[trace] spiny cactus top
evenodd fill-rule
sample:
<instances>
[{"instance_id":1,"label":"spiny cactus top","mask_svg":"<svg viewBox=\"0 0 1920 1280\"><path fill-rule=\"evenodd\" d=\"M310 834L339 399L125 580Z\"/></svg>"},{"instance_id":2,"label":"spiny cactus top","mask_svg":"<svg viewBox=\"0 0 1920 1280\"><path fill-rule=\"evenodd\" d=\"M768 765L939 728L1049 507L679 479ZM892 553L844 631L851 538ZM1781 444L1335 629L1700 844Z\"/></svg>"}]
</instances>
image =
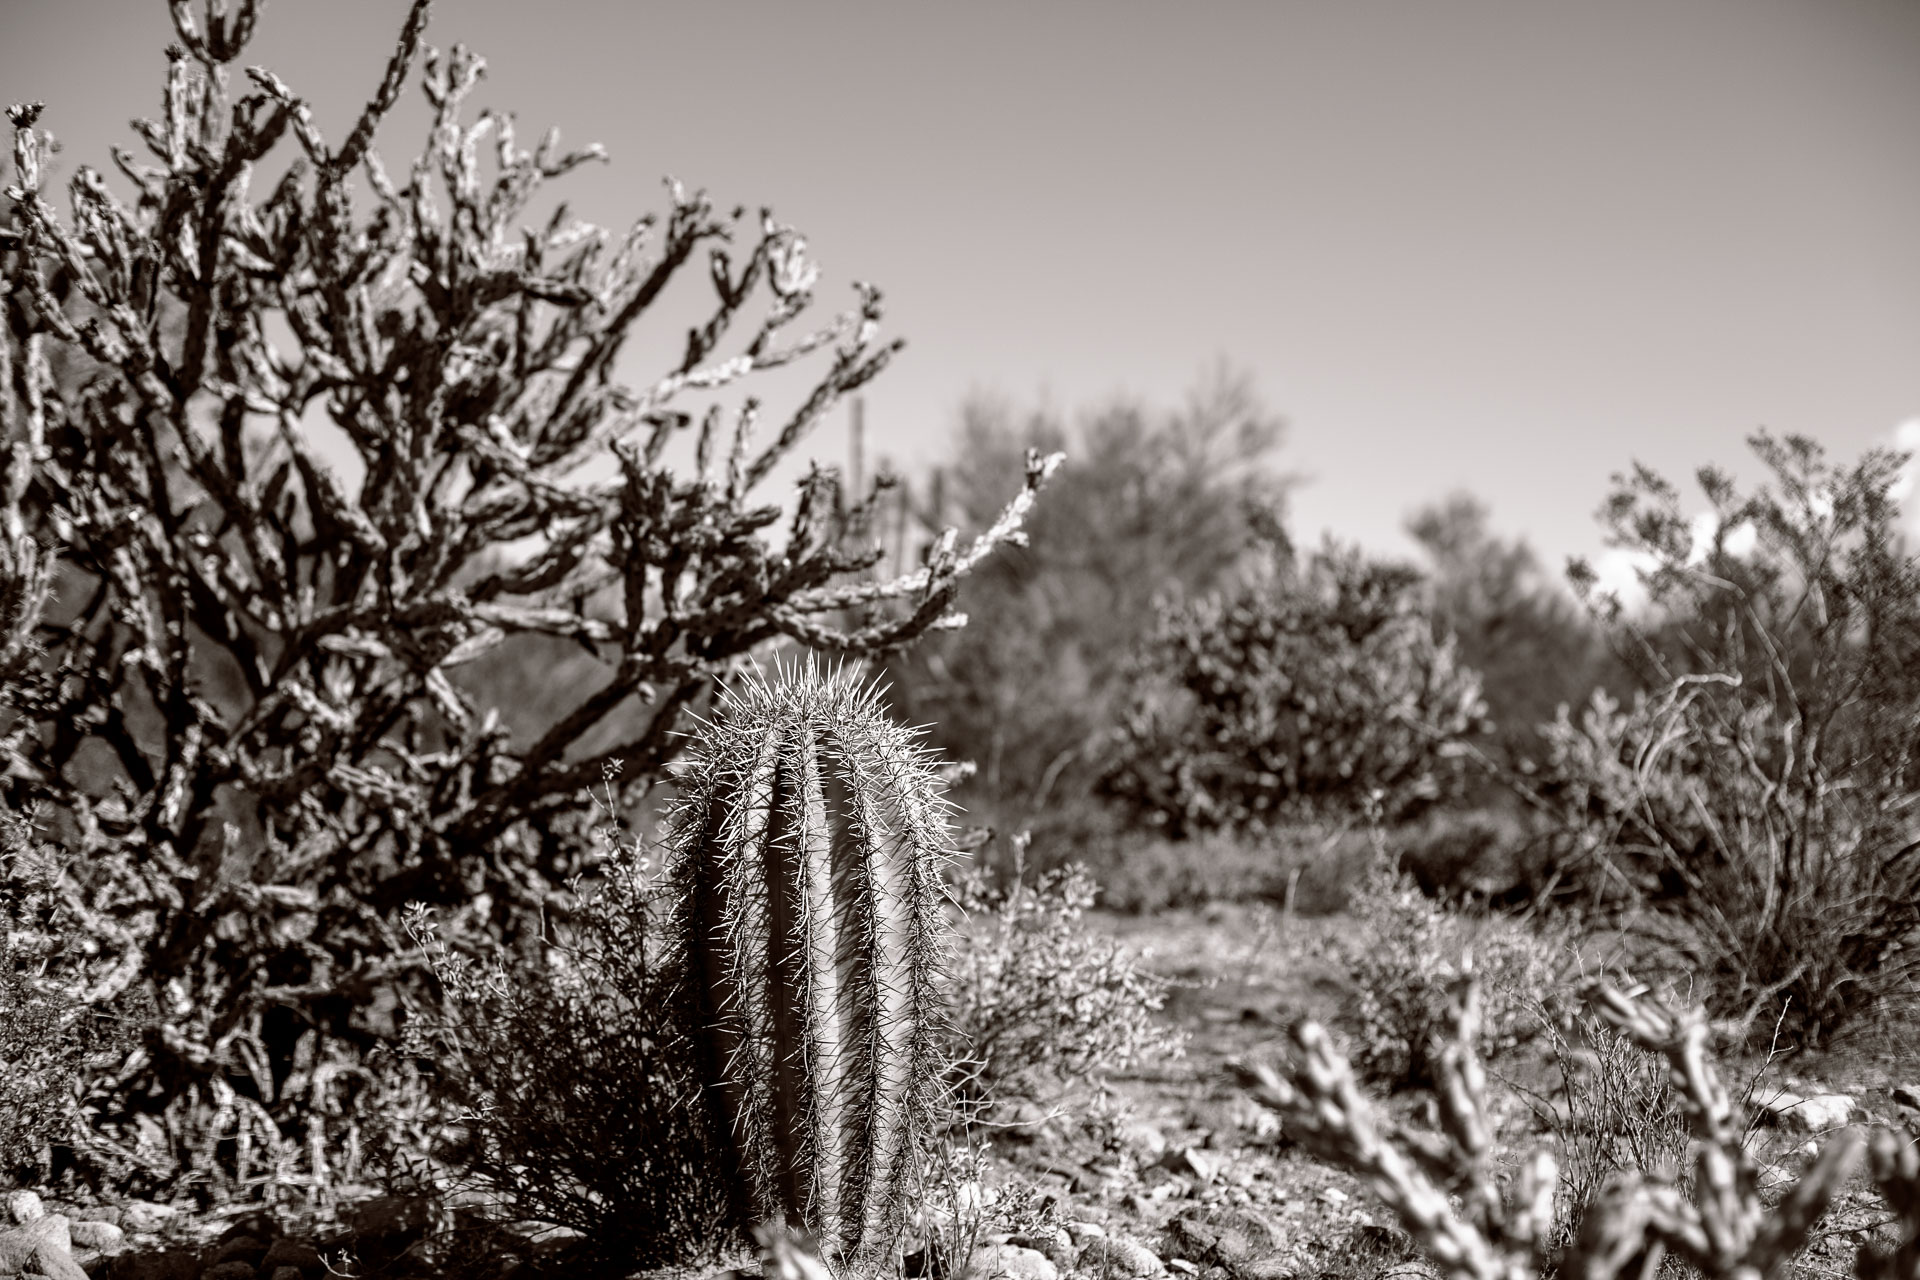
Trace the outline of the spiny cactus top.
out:
<instances>
[{"instance_id":1,"label":"spiny cactus top","mask_svg":"<svg viewBox=\"0 0 1920 1280\"><path fill-rule=\"evenodd\" d=\"M944 1070L938 980L946 951L942 865L951 849L948 802L916 734L887 720L875 689L845 669L824 675L812 662L776 681L752 680L729 692L688 753L670 826L670 863L680 897L687 986L739 1162L747 1214L807 1229L843 1267L864 1267L892 1247L921 1171L920 1156L935 1132Z\"/></svg>"}]
</instances>

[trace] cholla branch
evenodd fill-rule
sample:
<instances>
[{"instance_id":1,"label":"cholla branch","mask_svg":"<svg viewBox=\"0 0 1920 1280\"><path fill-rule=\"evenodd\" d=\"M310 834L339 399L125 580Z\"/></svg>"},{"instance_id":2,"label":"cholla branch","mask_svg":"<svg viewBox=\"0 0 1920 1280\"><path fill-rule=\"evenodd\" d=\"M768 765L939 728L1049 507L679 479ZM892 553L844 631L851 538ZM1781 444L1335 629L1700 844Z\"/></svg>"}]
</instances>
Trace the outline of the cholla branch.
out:
<instances>
[{"instance_id":1,"label":"cholla branch","mask_svg":"<svg viewBox=\"0 0 1920 1280\"><path fill-rule=\"evenodd\" d=\"M1540 1275L1551 1226L1557 1177L1552 1156L1540 1151L1524 1163L1510 1195L1502 1197L1491 1174L1489 1121L1472 1048L1476 1000L1469 989L1456 992L1450 1033L1436 1054L1444 1143L1437 1147L1411 1134L1389 1134L1322 1029L1305 1021L1292 1030L1293 1054L1281 1064L1234 1067L1251 1096L1280 1113L1290 1131L1320 1157L1364 1179L1445 1273L1474 1280ZM1669 1253L1717 1280L1772 1280L1802 1250L1867 1143L1858 1129L1844 1131L1826 1142L1812 1166L1777 1204L1761 1201L1755 1167L1743 1147L1730 1100L1706 1054L1704 1023L1595 984L1585 996L1602 1017L1642 1047L1665 1057L1696 1138L1696 1202L1636 1171L1616 1176L1584 1213L1581 1232L1557 1267L1572 1280L1614 1280L1632 1268L1650 1276ZM1894 1275L1911 1278L1920 1262L1920 1157L1889 1131L1873 1143L1873 1173L1906 1230L1900 1245L1886 1255L1862 1255L1859 1274L1872 1280Z\"/></svg>"}]
</instances>

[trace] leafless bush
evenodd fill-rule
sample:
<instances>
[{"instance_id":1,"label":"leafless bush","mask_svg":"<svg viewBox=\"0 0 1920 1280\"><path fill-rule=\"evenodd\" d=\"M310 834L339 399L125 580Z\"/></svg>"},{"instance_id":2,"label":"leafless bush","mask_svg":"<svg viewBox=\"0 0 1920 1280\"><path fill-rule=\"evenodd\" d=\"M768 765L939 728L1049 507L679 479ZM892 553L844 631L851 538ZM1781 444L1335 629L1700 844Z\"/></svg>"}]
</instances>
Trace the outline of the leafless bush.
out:
<instances>
[{"instance_id":1,"label":"leafless bush","mask_svg":"<svg viewBox=\"0 0 1920 1280\"><path fill-rule=\"evenodd\" d=\"M1082 867L1068 866L1027 884L1019 873L1003 888L978 872L962 876L958 888L959 905L974 918L959 935L951 967L952 1016L964 1092L983 1100L1031 1095L1032 1090L1086 1080L1140 1061L1180 1053L1184 1035L1154 1020L1165 999L1168 983L1147 970L1125 946L1092 930L1081 918L1095 900L1097 889Z\"/></svg>"},{"instance_id":2,"label":"leafless bush","mask_svg":"<svg viewBox=\"0 0 1920 1280\"><path fill-rule=\"evenodd\" d=\"M1773 481L1745 495L1715 468L1701 468L1698 481L1714 507L1715 535L1698 547L1674 486L1643 468L1617 479L1608 514L1619 542L1649 554L1650 617L1631 623L1617 616L1617 602L1598 601L1651 690L1625 706L1599 694L1578 718L1565 711L1551 728L1544 789L1594 888L1658 926L1681 966L1708 979L1706 998L1715 1017L1754 1020L1761 1011L1786 1009L1784 1032L1792 1041L1820 1043L1868 1013L1910 1004L1920 976L1920 832L1914 817L1920 782L1920 562L1900 537L1892 492L1902 459L1876 450L1849 467L1830 464L1812 440L1758 435L1751 441ZM1731 539L1751 533L1752 550L1736 554Z\"/></svg>"}]
</instances>

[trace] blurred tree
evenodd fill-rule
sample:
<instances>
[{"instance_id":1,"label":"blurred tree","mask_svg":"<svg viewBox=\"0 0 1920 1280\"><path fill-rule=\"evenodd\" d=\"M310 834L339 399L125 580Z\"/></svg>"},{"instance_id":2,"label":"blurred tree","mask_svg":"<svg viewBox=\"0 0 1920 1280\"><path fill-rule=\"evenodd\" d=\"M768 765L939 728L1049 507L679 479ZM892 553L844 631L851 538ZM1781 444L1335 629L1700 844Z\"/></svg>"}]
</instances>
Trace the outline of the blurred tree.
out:
<instances>
[{"instance_id":1,"label":"blurred tree","mask_svg":"<svg viewBox=\"0 0 1920 1280\"><path fill-rule=\"evenodd\" d=\"M1031 541L979 565L969 583L967 631L934 638L892 660L892 674L902 711L919 722L935 722L932 741L951 758L973 759L980 770L962 798L977 810L1020 822L1053 800L1086 795L1099 774L1094 749L1117 723L1129 653L1154 626L1156 594L1210 590L1241 560L1256 529L1276 538L1289 479L1272 466L1284 424L1261 404L1247 379L1222 367L1203 379L1179 410L1158 412L1136 403L1119 403L1086 418L1076 432L1044 410L1019 416L1007 405L979 400L965 406L946 485L962 526L985 527L997 516L994 493L1011 478L1017 485L1028 449L1066 450L1070 458L1028 520Z\"/></svg>"},{"instance_id":2,"label":"blurred tree","mask_svg":"<svg viewBox=\"0 0 1920 1280\"><path fill-rule=\"evenodd\" d=\"M1455 637L1460 660L1481 675L1490 726L1481 743L1512 768L1540 759L1544 748L1541 727L1553 720L1561 703L1582 704L1596 686L1620 676L1599 631L1573 597L1547 577L1525 539L1503 539L1489 527L1489 509L1479 498L1458 491L1409 517L1405 527L1431 562L1434 624Z\"/></svg>"}]
</instances>

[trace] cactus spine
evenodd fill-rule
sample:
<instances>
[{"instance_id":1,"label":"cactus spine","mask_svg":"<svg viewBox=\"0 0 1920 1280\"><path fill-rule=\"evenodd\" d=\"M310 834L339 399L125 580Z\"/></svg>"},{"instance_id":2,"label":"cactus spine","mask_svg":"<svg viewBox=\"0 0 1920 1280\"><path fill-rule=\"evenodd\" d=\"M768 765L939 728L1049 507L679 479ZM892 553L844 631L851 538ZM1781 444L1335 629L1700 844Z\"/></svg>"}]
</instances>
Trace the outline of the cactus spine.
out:
<instances>
[{"instance_id":1,"label":"cactus spine","mask_svg":"<svg viewBox=\"0 0 1920 1280\"><path fill-rule=\"evenodd\" d=\"M688 993L740 1174L745 1214L810 1230L843 1267L864 1269L892 1247L915 1189L921 1154L936 1131L944 1065L937 983L945 955L942 864L951 851L947 805L938 778L911 732L887 720L873 686L862 687L846 670L823 676L812 662L775 684L757 680L731 692L688 754L669 828Z\"/></svg>"}]
</instances>

